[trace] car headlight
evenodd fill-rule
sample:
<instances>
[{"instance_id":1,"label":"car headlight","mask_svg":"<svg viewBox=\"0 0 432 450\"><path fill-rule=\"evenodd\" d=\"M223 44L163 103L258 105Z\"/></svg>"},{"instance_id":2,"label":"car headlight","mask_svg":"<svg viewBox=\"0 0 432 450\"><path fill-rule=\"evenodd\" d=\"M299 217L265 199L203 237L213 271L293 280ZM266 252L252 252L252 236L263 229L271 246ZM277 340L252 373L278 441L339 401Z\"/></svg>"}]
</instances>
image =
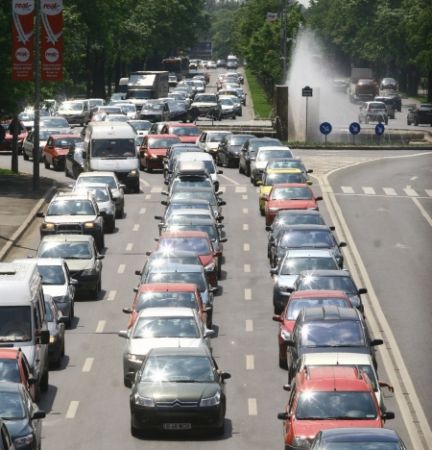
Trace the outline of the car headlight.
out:
<instances>
[{"instance_id":1,"label":"car headlight","mask_svg":"<svg viewBox=\"0 0 432 450\"><path fill-rule=\"evenodd\" d=\"M130 362L137 363L142 363L143 359L143 356L129 353L127 354L127 358Z\"/></svg>"},{"instance_id":2,"label":"car headlight","mask_svg":"<svg viewBox=\"0 0 432 450\"><path fill-rule=\"evenodd\" d=\"M34 438L33 434L29 434L27 435L15 438L14 441L15 446L17 449L22 447L30 445L33 442Z\"/></svg>"},{"instance_id":3,"label":"car headlight","mask_svg":"<svg viewBox=\"0 0 432 450\"><path fill-rule=\"evenodd\" d=\"M84 223L84 228L89 229L91 229L95 227L95 226L94 222L88 222Z\"/></svg>"},{"instance_id":4,"label":"car headlight","mask_svg":"<svg viewBox=\"0 0 432 450\"><path fill-rule=\"evenodd\" d=\"M285 330L281 330L281 333L280 334L282 339L286 341L290 339L291 339L291 335L290 332L289 332Z\"/></svg>"},{"instance_id":5,"label":"car headlight","mask_svg":"<svg viewBox=\"0 0 432 450\"><path fill-rule=\"evenodd\" d=\"M56 342L57 338L57 336L50 335L49 343L52 344Z\"/></svg>"},{"instance_id":6,"label":"car headlight","mask_svg":"<svg viewBox=\"0 0 432 450\"><path fill-rule=\"evenodd\" d=\"M202 398L200 402L200 406L203 407L215 406L220 404L221 394L219 390L214 396L206 398Z\"/></svg>"},{"instance_id":7,"label":"car headlight","mask_svg":"<svg viewBox=\"0 0 432 450\"><path fill-rule=\"evenodd\" d=\"M128 175L129 176L134 176L132 177L138 176L138 172L137 170L133 170L129 172Z\"/></svg>"},{"instance_id":8,"label":"car headlight","mask_svg":"<svg viewBox=\"0 0 432 450\"><path fill-rule=\"evenodd\" d=\"M211 263L205 266L204 268L206 272L210 272L214 271L215 267L216 267L214 262L211 262Z\"/></svg>"},{"instance_id":9,"label":"car headlight","mask_svg":"<svg viewBox=\"0 0 432 450\"><path fill-rule=\"evenodd\" d=\"M43 223L42 226L43 229L48 230L54 230L55 228L55 224L53 223Z\"/></svg>"},{"instance_id":10,"label":"car headlight","mask_svg":"<svg viewBox=\"0 0 432 450\"><path fill-rule=\"evenodd\" d=\"M279 208L277 207L272 207L268 209L270 210L268 211L275 212L279 210Z\"/></svg>"},{"instance_id":11,"label":"car headlight","mask_svg":"<svg viewBox=\"0 0 432 450\"><path fill-rule=\"evenodd\" d=\"M302 436L298 436L293 439L292 446L297 447L302 447L307 449L310 448L311 443L310 442L308 438Z\"/></svg>"},{"instance_id":12,"label":"car headlight","mask_svg":"<svg viewBox=\"0 0 432 450\"><path fill-rule=\"evenodd\" d=\"M148 407L155 407L155 403L153 399L148 397L144 397L136 393L134 396L134 400L136 404L141 406Z\"/></svg>"}]
</instances>

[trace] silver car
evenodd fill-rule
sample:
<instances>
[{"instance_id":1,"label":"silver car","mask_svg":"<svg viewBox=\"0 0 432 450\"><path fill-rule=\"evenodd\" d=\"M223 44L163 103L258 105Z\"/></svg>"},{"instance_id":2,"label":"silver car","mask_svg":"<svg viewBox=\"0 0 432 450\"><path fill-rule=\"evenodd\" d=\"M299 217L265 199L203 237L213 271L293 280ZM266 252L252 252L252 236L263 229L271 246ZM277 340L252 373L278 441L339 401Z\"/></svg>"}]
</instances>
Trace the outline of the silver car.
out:
<instances>
[{"instance_id":1,"label":"silver car","mask_svg":"<svg viewBox=\"0 0 432 450\"><path fill-rule=\"evenodd\" d=\"M128 339L123 354L123 362L124 384L130 386L130 372L135 373L140 367L145 357L150 350L154 348L177 347L191 347L210 346L209 338L214 336L214 331L207 329L195 310L189 308L175 307L170 307L166 308L148 308L141 310L132 328L128 331L124 330L119 332L119 336Z\"/></svg>"}]
</instances>

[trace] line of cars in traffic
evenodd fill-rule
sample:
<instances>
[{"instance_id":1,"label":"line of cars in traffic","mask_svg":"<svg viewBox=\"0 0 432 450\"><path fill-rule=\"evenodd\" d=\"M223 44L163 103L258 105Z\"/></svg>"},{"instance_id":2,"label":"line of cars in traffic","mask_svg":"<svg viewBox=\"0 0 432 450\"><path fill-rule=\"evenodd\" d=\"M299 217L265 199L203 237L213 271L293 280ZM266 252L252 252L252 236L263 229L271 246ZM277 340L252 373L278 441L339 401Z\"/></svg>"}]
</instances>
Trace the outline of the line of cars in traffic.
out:
<instances>
[{"instance_id":1,"label":"line of cars in traffic","mask_svg":"<svg viewBox=\"0 0 432 450\"><path fill-rule=\"evenodd\" d=\"M335 237L333 227L327 225L319 211L318 202L323 199L312 192L309 174L313 171L305 167L292 151L273 138L248 138L238 149L238 170L250 178L251 183L259 186L258 209L265 218L265 227L268 234L267 252L270 263L270 273L273 279L273 321L278 323L277 339L279 367L288 370L288 384L283 387L290 394L284 411L277 415L283 423L284 446L285 450L306 449L370 448L406 449L404 444L394 431L383 429L385 422L394 418L394 414L386 409L384 397L394 391L391 386L379 380L377 369L376 348L384 342L370 335L361 296L367 293L366 289L357 287L345 265L341 249L347 245Z\"/></svg>"}]
</instances>

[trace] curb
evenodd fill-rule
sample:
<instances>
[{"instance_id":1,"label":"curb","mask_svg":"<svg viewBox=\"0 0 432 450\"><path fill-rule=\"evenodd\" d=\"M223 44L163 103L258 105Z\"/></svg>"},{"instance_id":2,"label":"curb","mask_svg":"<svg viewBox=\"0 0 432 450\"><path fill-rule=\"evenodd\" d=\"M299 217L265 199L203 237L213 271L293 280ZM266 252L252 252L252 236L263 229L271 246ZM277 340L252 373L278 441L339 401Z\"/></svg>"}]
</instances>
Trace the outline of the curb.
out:
<instances>
[{"instance_id":1,"label":"curb","mask_svg":"<svg viewBox=\"0 0 432 450\"><path fill-rule=\"evenodd\" d=\"M5 245L1 248L0 253L0 262L5 257L12 247L18 240L21 237L35 217L37 213L48 199L55 191L57 189L56 186L51 186L45 194L36 204L25 219L24 221L11 237L10 237Z\"/></svg>"}]
</instances>

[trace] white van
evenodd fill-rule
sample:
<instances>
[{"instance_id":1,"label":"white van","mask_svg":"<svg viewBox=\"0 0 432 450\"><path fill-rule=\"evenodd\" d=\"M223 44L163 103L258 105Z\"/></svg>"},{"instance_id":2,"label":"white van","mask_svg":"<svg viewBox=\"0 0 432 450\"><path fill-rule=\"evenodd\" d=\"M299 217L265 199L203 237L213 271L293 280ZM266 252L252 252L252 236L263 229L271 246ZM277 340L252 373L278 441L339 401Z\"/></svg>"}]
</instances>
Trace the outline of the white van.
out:
<instances>
[{"instance_id":1,"label":"white van","mask_svg":"<svg viewBox=\"0 0 432 450\"><path fill-rule=\"evenodd\" d=\"M0 263L0 347L20 347L25 354L30 364L37 387L44 391L48 389L48 345L50 336L45 313L44 297L41 278L35 260L34 264Z\"/></svg>"},{"instance_id":2,"label":"white van","mask_svg":"<svg viewBox=\"0 0 432 450\"><path fill-rule=\"evenodd\" d=\"M125 185L134 192L139 192L140 188L139 177L139 161L135 144L136 133L132 126L127 123L103 121L105 122L91 122L83 131L84 148L83 155L85 159L84 168L85 171L111 171L115 173L120 182Z\"/></svg>"},{"instance_id":3,"label":"white van","mask_svg":"<svg viewBox=\"0 0 432 450\"><path fill-rule=\"evenodd\" d=\"M213 158L210 154L203 152L185 152L178 155L176 169L173 171L176 172L177 166L183 162L188 161L199 161L203 163L205 169L210 176L214 184L215 191L218 191L219 187L219 183L218 174L222 174L223 171L217 169Z\"/></svg>"}]
</instances>

